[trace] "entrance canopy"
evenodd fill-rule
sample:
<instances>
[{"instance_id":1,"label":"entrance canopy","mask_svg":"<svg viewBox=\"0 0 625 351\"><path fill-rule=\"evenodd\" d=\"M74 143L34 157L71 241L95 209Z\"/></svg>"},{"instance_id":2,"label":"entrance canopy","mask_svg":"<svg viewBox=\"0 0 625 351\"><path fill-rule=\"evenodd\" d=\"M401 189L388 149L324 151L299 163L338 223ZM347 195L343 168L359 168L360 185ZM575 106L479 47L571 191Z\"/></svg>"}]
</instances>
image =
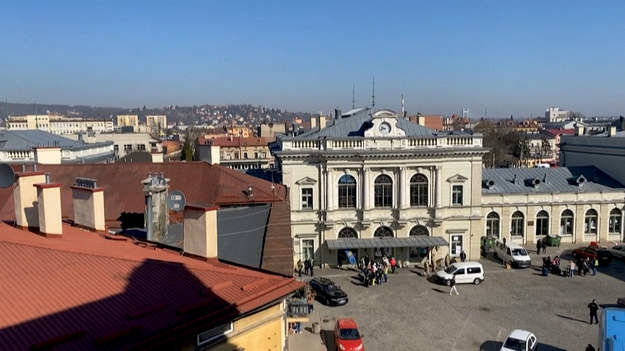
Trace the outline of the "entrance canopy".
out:
<instances>
[{"instance_id":1,"label":"entrance canopy","mask_svg":"<svg viewBox=\"0 0 625 351\"><path fill-rule=\"evenodd\" d=\"M331 240L326 240L329 249L333 250L340 249L376 248L388 247L389 248L426 247L447 246L448 242L444 238L424 235L417 235L404 238L384 237L377 237L365 239L355 238L342 238Z\"/></svg>"}]
</instances>

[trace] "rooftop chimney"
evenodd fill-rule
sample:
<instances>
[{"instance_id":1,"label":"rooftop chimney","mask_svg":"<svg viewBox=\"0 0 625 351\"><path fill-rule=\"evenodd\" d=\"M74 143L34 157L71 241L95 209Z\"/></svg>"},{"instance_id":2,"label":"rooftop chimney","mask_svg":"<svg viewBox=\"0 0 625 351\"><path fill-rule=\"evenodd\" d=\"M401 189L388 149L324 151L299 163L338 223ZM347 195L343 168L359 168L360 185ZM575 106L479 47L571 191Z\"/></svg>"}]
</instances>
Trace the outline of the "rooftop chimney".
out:
<instances>
[{"instance_id":1,"label":"rooftop chimney","mask_svg":"<svg viewBox=\"0 0 625 351\"><path fill-rule=\"evenodd\" d=\"M97 187L97 180L85 178L76 178L75 184L71 186L74 212L74 225L80 227L97 232L106 232L104 202L104 188Z\"/></svg>"},{"instance_id":2,"label":"rooftop chimney","mask_svg":"<svg viewBox=\"0 0 625 351\"><path fill-rule=\"evenodd\" d=\"M608 136L611 137L615 136L616 134L616 126L612 125L610 125L608 130Z\"/></svg>"},{"instance_id":3,"label":"rooftop chimney","mask_svg":"<svg viewBox=\"0 0 625 351\"><path fill-rule=\"evenodd\" d=\"M15 211L16 225L25 229L35 229L39 228L38 203L38 194L34 184L46 183L46 175L42 172L25 172L21 173L17 173L17 181L14 190L14 207Z\"/></svg>"},{"instance_id":4,"label":"rooftop chimney","mask_svg":"<svg viewBox=\"0 0 625 351\"><path fill-rule=\"evenodd\" d=\"M168 188L169 179L166 179L162 173L149 174L147 179L142 180L143 185L143 190L146 200L146 217L145 215L147 234L147 239L151 241L162 242L167 232L167 228L169 223L169 214L167 206Z\"/></svg>"},{"instance_id":5,"label":"rooftop chimney","mask_svg":"<svg viewBox=\"0 0 625 351\"><path fill-rule=\"evenodd\" d=\"M185 253L205 258L218 258L217 225L217 206L207 207L191 205L186 205L184 212L184 230L183 249Z\"/></svg>"},{"instance_id":6,"label":"rooftop chimney","mask_svg":"<svg viewBox=\"0 0 625 351\"><path fill-rule=\"evenodd\" d=\"M60 192L61 183L51 183L47 182L45 183L35 184L37 191L38 209L39 233L45 236L62 236L62 216Z\"/></svg>"},{"instance_id":7,"label":"rooftop chimney","mask_svg":"<svg viewBox=\"0 0 625 351\"><path fill-rule=\"evenodd\" d=\"M577 122L575 125L575 136L583 136L584 134L584 126L583 126Z\"/></svg>"}]
</instances>

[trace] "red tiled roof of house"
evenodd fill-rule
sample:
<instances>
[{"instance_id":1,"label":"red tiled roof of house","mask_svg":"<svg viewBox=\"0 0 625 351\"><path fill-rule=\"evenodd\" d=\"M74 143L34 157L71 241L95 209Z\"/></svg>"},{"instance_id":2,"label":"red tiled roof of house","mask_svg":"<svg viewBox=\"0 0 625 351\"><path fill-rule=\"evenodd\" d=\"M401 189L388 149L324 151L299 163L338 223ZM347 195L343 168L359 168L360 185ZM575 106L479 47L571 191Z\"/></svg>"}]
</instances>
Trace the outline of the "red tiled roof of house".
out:
<instances>
[{"instance_id":1,"label":"red tiled roof of house","mask_svg":"<svg viewBox=\"0 0 625 351\"><path fill-rule=\"evenodd\" d=\"M575 130L573 129L543 129L543 131L550 134L555 136L560 135L573 135L575 134Z\"/></svg>"},{"instance_id":2,"label":"red tiled roof of house","mask_svg":"<svg viewBox=\"0 0 625 351\"><path fill-rule=\"evenodd\" d=\"M183 333L198 333L198 329L232 320L250 311L281 299L301 287L301 283L289 278L229 265L210 259L206 262L135 242L129 239L114 240L64 224L62 238L50 239L0 223L0 274L2 281L0 298L0 350L25 350L54 347L79 350L110 348L115 349L131 346L139 348L159 348L159 342Z\"/></svg>"},{"instance_id":3,"label":"red tiled roof of house","mask_svg":"<svg viewBox=\"0 0 625 351\"><path fill-rule=\"evenodd\" d=\"M172 162L168 163L129 163L93 164L37 165L37 171L49 173L51 182L62 182L61 192L62 218L73 219L73 206L71 186L77 177L91 178L97 180L97 186L104 188L105 215L107 223L114 226L118 223L117 219L122 212L131 212L144 213L145 207L142 180L146 179L149 173L162 172L165 178L170 179L169 187L170 191L179 190L185 194L187 204L197 204L211 206L278 202L286 200L286 188L282 185L276 184L218 165L212 165L205 162ZM15 219L12 187L0 189L0 220L11 220ZM248 186L252 186L253 194L251 198L247 193Z\"/></svg>"}]
</instances>

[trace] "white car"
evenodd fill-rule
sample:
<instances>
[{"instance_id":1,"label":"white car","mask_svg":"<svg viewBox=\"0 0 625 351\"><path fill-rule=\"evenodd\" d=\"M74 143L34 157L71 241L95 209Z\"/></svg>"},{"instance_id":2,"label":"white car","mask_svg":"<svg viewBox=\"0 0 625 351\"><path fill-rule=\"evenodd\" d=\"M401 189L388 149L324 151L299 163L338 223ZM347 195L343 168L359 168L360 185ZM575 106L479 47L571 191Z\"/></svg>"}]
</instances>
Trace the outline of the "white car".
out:
<instances>
[{"instance_id":1,"label":"white car","mask_svg":"<svg viewBox=\"0 0 625 351\"><path fill-rule=\"evenodd\" d=\"M616 245L610 249L610 251L613 257L621 260L625 259L625 245Z\"/></svg>"},{"instance_id":2,"label":"white car","mask_svg":"<svg viewBox=\"0 0 625 351\"><path fill-rule=\"evenodd\" d=\"M511 332L504 342L500 350L501 351L535 351L538 345L536 337L533 333L524 330L516 329Z\"/></svg>"}]
</instances>

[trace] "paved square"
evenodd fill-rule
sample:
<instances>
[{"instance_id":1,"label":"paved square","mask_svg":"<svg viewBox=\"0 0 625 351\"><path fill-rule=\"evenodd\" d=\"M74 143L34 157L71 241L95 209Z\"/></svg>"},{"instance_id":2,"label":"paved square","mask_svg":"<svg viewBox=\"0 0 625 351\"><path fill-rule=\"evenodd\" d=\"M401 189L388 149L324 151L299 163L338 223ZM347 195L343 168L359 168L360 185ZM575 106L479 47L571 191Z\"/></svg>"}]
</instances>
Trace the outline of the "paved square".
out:
<instances>
[{"instance_id":1,"label":"paved square","mask_svg":"<svg viewBox=\"0 0 625 351\"><path fill-rule=\"evenodd\" d=\"M321 326L321 335L313 335L326 345L320 349L334 350L332 327L337 318L351 317L356 320L364 337L364 343L367 350L498 350L501 342L512 329L525 329L535 333L543 350L584 350L587 344L591 343L596 347L598 336L598 326L589 324L588 303L594 298L602 308L616 305L617 296L625 296L625 262L613 261L609 267L600 267L598 275L569 278L554 275L542 276L539 267L541 260L533 251L531 268L506 270L497 260L481 259L485 269L485 281L478 286L464 284L458 285L459 296L449 296L449 287L438 285L419 275L420 270L412 268L401 269L398 273L389 275L389 282L379 286L363 287L357 279L357 273L333 269L319 270L318 274L331 278L347 292L350 300L346 306L328 307L315 302L315 312L311 317L311 322L319 322ZM550 248L548 254L564 253L562 267L568 263L570 249Z\"/></svg>"}]
</instances>

